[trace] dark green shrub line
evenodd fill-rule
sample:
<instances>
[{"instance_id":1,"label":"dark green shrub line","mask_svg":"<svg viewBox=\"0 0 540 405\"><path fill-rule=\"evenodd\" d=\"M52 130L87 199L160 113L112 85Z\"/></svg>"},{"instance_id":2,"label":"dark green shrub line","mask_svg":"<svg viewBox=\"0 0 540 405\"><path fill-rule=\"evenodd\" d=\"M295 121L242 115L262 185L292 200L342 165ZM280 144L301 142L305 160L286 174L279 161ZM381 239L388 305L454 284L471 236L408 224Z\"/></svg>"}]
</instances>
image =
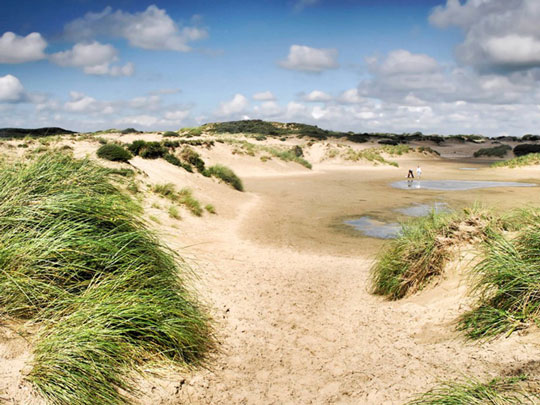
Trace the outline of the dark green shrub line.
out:
<instances>
[{"instance_id":1,"label":"dark green shrub line","mask_svg":"<svg viewBox=\"0 0 540 405\"><path fill-rule=\"evenodd\" d=\"M538 144L521 144L516 146L515 146L513 150L515 156L518 157L533 153L540 153L540 145Z\"/></svg>"},{"instance_id":2,"label":"dark green shrub line","mask_svg":"<svg viewBox=\"0 0 540 405\"><path fill-rule=\"evenodd\" d=\"M503 157L511 150L512 150L511 146L504 144L502 144L497 146L489 148L483 148L478 150L474 152L473 156L476 157L480 157L484 156L489 157L498 157L502 158Z\"/></svg>"},{"instance_id":3,"label":"dark green shrub line","mask_svg":"<svg viewBox=\"0 0 540 405\"><path fill-rule=\"evenodd\" d=\"M96 153L98 157L108 160L113 161L127 162L133 157L130 152L119 145L111 143L109 143L102 146L98 149Z\"/></svg>"},{"instance_id":4,"label":"dark green shrub line","mask_svg":"<svg viewBox=\"0 0 540 405\"><path fill-rule=\"evenodd\" d=\"M239 191L244 191L243 183L239 177L229 168L225 166L217 164L207 169L207 173L211 176L218 178L222 180L226 183L231 185L235 189Z\"/></svg>"},{"instance_id":5,"label":"dark green shrub line","mask_svg":"<svg viewBox=\"0 0 540 405\"><path fill-rule=\"evenodd\" d=\"M77 160L67 155L56 153L39 155L32 161L11 166L3 165L0 172L0 309L6 315L34 321L43 326L36 340L32 370L27 377L45 399L54 404L124 404L128 401L119 389L133 392L132 371L142 372L148 361L167 361L178 365L195 364L202 362L213 345L208 318L186 286L190 271L177 255L162 245L141 221L142 208L109 182L110 171L101 168L87 160Z\"/></svg>"},{"instance_id":6,"label":"dark green shrub line","mask_svg":"<svg viewBox=\"0 0 540 405\"><path fill-rule=\"evenodd\" d=\"M494 378L487 382L482 382L474 378L470 378L463 381L453 382L445 382L425 393L408 402L408 405L458 405L489 404L506 405L537 404L539 399L537 392L528 392L536 389L527 386L527 376L523 376L512 377Z\"/></svg>"}]
</instances>

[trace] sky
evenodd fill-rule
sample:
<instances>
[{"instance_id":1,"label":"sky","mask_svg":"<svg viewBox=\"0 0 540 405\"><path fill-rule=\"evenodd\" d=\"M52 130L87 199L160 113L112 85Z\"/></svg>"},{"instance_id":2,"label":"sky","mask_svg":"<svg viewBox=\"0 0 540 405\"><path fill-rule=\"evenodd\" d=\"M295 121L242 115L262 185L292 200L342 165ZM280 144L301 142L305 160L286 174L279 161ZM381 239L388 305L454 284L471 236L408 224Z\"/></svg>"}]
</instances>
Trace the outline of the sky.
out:
<instances>
[{"instance_id":1,"label":"sky","mask_svg":"<svg viewBox=\"0 0 540 405\"><path fill-rule=\"evenodd\" d=\"M203 0L199 1L81 0L38 1L32 0L2 0L0 19L0 127L33 127L56 126L78 131L133 127L140 130L173 130L210 122L249 119L307 123L339 131L444 134L482 134L488 136L540 134L540 0Z\"/></svg>"}]
</instances>

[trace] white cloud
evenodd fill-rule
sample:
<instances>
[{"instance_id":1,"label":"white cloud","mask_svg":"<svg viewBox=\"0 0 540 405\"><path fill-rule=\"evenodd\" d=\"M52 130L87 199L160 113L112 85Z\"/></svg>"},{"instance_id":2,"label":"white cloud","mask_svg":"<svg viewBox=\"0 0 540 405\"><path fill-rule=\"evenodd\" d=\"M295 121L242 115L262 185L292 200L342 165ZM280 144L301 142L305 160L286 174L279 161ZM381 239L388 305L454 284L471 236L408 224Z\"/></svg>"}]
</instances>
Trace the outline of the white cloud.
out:
<instances>
[{"instance_id":1,"label":"white cloud","mask_svg":"<svg viewBox=\"0 0 540 405\"><path fill-rule=\"evenodd\" d=\"M118 125L137 126L141 126L149 128L154 126L160 122L160 119L157 117L149 115L142 115L126 116L116 121L117 126Z\"/></svg>"},{"instance_id":2,"label":"white cloud","mask_svg":"<svg viewBox=\"0 0 540 405\"><path fill-rule=\"evenodd\" d=\"M130 100L128 104L132 108L136 109L153 110L157 110L162 108L161 104L161 100L160 96L156 95L149 96L143 96L134 98Z\"/></svg>"},{"instance_id":3,"label":"white cloud","mask_svg":"<svg viewBox=\"0 0 540 405\"><path fill-rule=\"evenodd\" d=\"M0 103L5 102L9 103L23 101L26 97L23 85L18 78L9 74L5 76L0 76Z\"/></svg>"},{"instance_id":4,"label":"white cloud","mask_svg":"<svg viewBox=\"0 0 540 405\"><path fill-rule=\"evenodd\" d=\"M111 114L115 112L115 110L111 102L107 102L99 101L92 97L88 96L83 93L72 91L70 93L71 101L64 103L64 107L65 111L82 114Z\"/></svg>"},{"instance_id":5,"label":"white cloud","mask_svg":"<svg viewBox=\"0 0 540 405\"><path fill-rule=\"evenodd\" d=\"M102 44L96 41L88 43L77 43L70 50L54 53L49 57L52 62L60 66L67 67L73 67L82 68L86 74L96 75L129 76L133 74L134 68L132 63L128 63L123 66L112 66L110 65L118 60L117 51L111 44Z\"/></svg>"},{"instance_id":6,"label":"white cloud","mask_svg":"<svg viewBox=\"0 0 540 405\"><path fill-rule=\"evenodd\" d=\"M337 61L338 53L337 49L326 49L312 48L307 46L295 45L291 45L287 59L279 62L280 66L287 69L315 73L319 73L326 70L335 69L339 66Z\"/></svg>"},{"instance_id":7,"label":"white cloud","mask_svg":"<svg viewBox=\"0 0 540 405\"><path fill-rule=\"evenodd\" d=\"M5 63L12 64L29 62L39 60L45 58L44 50L47 46L47 43L40 34L35 32L27 35L26 37L19 36L11 32L5 32L0 38L0 63Z\"/></svg>"},{"instance_id":8,"label":"white cloud","mask_svg":"<svg viewBox=\"0 0 540 405\"><path fill-rule=\"evenodd\" d=\"M425 54L413 54L406 50L395 50L390 52L383 62L377 66L377 58L372 58L368 59L368 65L373 66L375 63L377 70L386 75L401 74L417 74L432 73L440 70L440 67L436 60Z\"/></svg>"},{"instance_id":9,"label":"white cloud","mask_svg":"<svg viewBox=\"0 0 540 405\"><path fill-rule=\"evenodd\" d=\"M165 119L178 122L182 121L188 117L190 113L190 112L189 108L185 110L179 110L169 111L164 114Z\"/></svg>"},{"instance_id":10,"label":"white cloud","mask_svg":"<svg viewBox=\"0 0 540 405\"><path fill-rule=\"evenodd\" d=\"M524 70L540 66L540 15L540 2L536 0L468 0L462 4L459 0L447 0L447 5L436 7L430 16L430 22L434 25L440 27L458 26L465 32L465 39L456 49L456 54L460 62L474 67L482 71L513 70Z\"/></svg>"},{"instance_id":11,"label":"white cloud","mask_svg":"<svg viewBox=\"0 0 540 405\"><path fill-rule=\"evenodd\" d=\"M282 113L282 110L280 106L274 101L266 101L254 107L254 112L259 116L265 117L269 117L276 116Z\"/></svg>"},{"instance_id":12,"label":"white cloud","mask_svg":"<svg viewBox=\"0 0 540 405\"><path fill-rule=\"evenodd\" d=\"M249 105L249 101L244 95L240 94L236 94L231 100L224 102L220 103L220 107L218 109L215 113L219 116L224 117L235 115L237 115L245 111Z\"/></svg>"},{"instance_id":13,"label":"white cloud","mask_svg":"<svg viewBox=\"0 0 540 405\"><path fill-rule=\"evenodd\" d=\"M168 50L186 52L192 50L188 43L209 37L206 27L192 26L179 27L164 10L152 5L142 12L131 13L118 10L114 13L109 6L99 13L87 13L84 17L74 20L65 26L65 36L70 39L78 41L91 39L100 36L120 37L126 39L132 46L150 50Z\"/></svg>"},{"instance_id":14,"label":"white cloud","mask_svg":"<svg viewBox=\"0 0 540 405\"><path fill-rule=\"evenodd\" d=\"M356 104L364 102L366 100L362 97L361 97L357 88L353 88L343 92L338 98L337 101L344 104Z\"/></svg>"},{"instance_id":15,"label":"white cloud","mask_svg":"<svg viewBox=\"0 0 540 405\"><path fill-rule=\"evenodd\" d=\"M275 97L271 91L263 91L265 92L261 92L255 93L252 97L253 99L259 101L270 101L275 100Z\"/></svg>"},{"instance_id":16,"label":"white cloud","mask_svg":"<svg viewBox=\"0 0 540 405\"><path fill-rule=\"evenodd\" d=\"M326 102L332 100L332 96L322 91L317 90L313 90L313 91L307 94L302 97L303 100L309 102Z\"/></svg>"}]
</instances>

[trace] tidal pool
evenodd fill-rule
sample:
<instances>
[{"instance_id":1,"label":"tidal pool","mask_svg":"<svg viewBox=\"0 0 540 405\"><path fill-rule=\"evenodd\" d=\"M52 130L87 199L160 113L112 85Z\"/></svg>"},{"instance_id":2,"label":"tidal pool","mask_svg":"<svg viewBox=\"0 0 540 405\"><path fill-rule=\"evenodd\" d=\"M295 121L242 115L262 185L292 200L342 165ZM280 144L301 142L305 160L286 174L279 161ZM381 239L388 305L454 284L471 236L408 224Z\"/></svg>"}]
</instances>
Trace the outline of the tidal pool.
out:
<instances>
[{"instance_id":1,"label":"tidal pool","mask_svg":"<svg viewBox=\"0 0 540 405\"><path fill-rule=\"evenodd\" d=\"M452 180L403 180L397 182L391 183L392 187L400 189L422 189L435 190L458 191L482 188L505 187L533 187L537 185L532 183L492 181L474 181Z\"/></svg>"},{"instance_id":2,"label":"tidal pool","mask_svg":"<svg viewBox=\"0 0 540 405\"><path fill-rule=\"evenodd\" d=\"M345 221L345 223L352 226L366 236L377 238L385 239L389 239L396 238L399 234L401 230L401 227L399 223L385 223L374 219L368 216L363 216L357 219Z\"/></svg>"},{"instance_id":3,"label":"tidal pool","mask_svg":"<svg viewBox=\"0 0 540 405\"><path fill-rule=\"evenodd\" d=\"M448 204L443 202L436 202L432 204L421 204L417 203L411 206L402 208L398 208L393 211L395 211L408 216L417 217L421 217L426 216L433 211L437 213L444 212L449 212L450 210Z\"/></svg>"},{"instance_id":4,"label":"tidal pool","mask_svg":"<svg viewBox=\"0 0 540 405\"><path fill-rule=\"evenodd\" d=\"M473 171L478 170L478 168L470 167L462 167L458 169L460 170Z\"/></svg>"}]
</instances>

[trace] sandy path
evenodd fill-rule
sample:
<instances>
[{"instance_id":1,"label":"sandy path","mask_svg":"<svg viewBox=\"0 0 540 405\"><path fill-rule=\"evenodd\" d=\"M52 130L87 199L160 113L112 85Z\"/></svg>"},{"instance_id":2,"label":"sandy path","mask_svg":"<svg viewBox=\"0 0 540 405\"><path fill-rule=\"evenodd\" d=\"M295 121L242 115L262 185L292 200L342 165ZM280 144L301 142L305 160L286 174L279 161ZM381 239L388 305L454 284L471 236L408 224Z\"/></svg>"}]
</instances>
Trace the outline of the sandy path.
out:
<instances>
[{"instance_id":1,"label":"sandy path","mask_svg":"<svg viewBox=\"0 0 540 405\"><path fill-rule=\"evenodd\" d=\"M168 386L155 390L151 396L154 403L235 404L312 404L347 403L354 404L403 403L414 394L428 389L438 381L466 375L492 375L521 366L530 360L540 358L540 349L533 343L539 339L536 333L499 340L481 345L466 343L454 333L451 323L462 309L462 295L466 290L457 277L451 277L429 292L403 301L390 303L369 294L366 290L370 260L362 257L349 257L299 252L289 248L266 247L239 237L239 228L252 221L261 199L256 197L242 207L241 213L228 230L217 236L212 246L202 245L196 252L204 282L201 288L204 296L207 291L218 322L218 334L222 350L210 370L196 371L181 382L173 381Z\"/></svg>"}]
</instances>

